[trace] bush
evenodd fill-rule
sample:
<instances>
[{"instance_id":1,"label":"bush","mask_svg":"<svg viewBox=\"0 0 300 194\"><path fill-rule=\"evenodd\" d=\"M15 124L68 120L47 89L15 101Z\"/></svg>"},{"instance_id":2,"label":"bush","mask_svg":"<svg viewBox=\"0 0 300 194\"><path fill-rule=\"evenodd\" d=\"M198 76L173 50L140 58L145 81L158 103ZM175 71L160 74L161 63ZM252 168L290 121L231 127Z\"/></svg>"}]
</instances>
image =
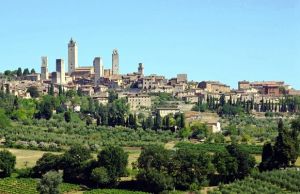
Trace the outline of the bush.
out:
<instances>
[{"instance_id":1,"label":"bush","mask_svg":"<svg viewBox=\"0 0 300 194\"><path fill-rule=\"evenodd\" d=\"M0 177L9 177L14 169L16 162L16 157L9 152L10 151L4 150L2 151L0 151Z\"/></svg>"},{"instance_id":2,"label":"bush","mask_svg":"<svg viewBox=\"0 0 300 194\"><path fill-rule=\"evenodd\" d=\"M59 170L61 159L62 157L59 155L55 155L51 153L46 153L35 163L37 164L33 167L32 172L34 177L40 178L41 176L49 171L54 170Z\"/></svg>"},{"instance_id":3,"label":"bush","mask_svg":"<svg viewBox=\"0 0 300 194\"><path fill-rule=\"evenodd\" d=\"M91 179L96 185L96 187L100 187L99 186L108 184L110 181L110 177L108 173L106 168L102 167L98 167L98 168L93 169L91 175Z\"/></svg>"},{"instance_id":4,"label":"bush","mask_svg":"<svg viewBox=\"0 0 300 194\"><path fill-rule=\"evenodd\" d=\"M62 175L59 173L55 171L51 171L47 173L42 177L42 178L37 186L37 190L41 193L39 194L59 194L59 184L63 183L62 182Z\"/></svg>"},{"instance_id":5,"label":"bush","mask_svg":"<svg viewBox=\"0 0 300 194\"><path fill-rule=\"evenodd\" d=\"M146 190L151 192L158 193L165 190L172 190L174 187L174 185L172 177L167 174L165 174L155 169L151 169L147 170L143 170L138 174L137 178L146 188Z\"/></svg>"}]
</instances>

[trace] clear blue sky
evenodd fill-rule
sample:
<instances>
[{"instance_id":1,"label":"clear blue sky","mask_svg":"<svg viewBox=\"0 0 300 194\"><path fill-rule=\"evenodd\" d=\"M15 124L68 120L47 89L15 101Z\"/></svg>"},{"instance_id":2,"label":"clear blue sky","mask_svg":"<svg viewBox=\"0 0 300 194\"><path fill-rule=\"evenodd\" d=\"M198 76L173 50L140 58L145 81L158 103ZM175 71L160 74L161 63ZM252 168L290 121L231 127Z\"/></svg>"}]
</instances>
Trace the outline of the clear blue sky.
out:
<instances>
[{"instance_id":1,"label":"clear blue sky","mask_svg":"<svg viewBox=\"0 0 300 194\"><path fill-rule=\"evenodd\" d=\"M99 56L103 57L105 68L110 68L112 49L118 48L120 56L120 69L122 73L135 72L139 62L143 62L145 66L145 74L151 73L162 74L169 78L174 76L178 73L187 73L190 80L219 80L236 88L238 80L283 80L300 90L300 0L155 0L76 0L25 0L11 0L0 2L0 70L30 67L40 71L40 57L44 55L49 57L50 70L54 70L55 58L63 58L67 64L67 43L72 36L79 44L79 66L91 65L94 57Z\"/></svg>"}]
</instances>

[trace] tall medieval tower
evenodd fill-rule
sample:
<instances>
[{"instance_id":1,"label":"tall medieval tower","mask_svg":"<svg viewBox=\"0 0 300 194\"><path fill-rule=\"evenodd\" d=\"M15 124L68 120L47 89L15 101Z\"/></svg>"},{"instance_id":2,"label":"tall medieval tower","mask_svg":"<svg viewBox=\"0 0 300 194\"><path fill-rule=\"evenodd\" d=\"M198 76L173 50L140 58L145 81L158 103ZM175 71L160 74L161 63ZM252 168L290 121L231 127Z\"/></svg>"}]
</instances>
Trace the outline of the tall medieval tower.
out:
<instances>
[{"instance_id":1,"label":"tall medieval tower","mask_svg":"<svg viewBox=\"0 0 300 194\"><path fill-rule=\"evenodd\" d=\"M118 50L116 49L114 49L112 55L112 75L118 75L119 73L119 57Z\"/></svg>"},{"instance_id":2,"label":"tall medieval tower","mask_svg":"<svg viewBox=\"0 0 300 194\"><path fill-rule=\"evenodd\" d=\"M71 38L70 42L68 44L68 74L71 75L71 73L75 71L78 66L78 48L76 42Z\"/></svg>"}]
</instances>

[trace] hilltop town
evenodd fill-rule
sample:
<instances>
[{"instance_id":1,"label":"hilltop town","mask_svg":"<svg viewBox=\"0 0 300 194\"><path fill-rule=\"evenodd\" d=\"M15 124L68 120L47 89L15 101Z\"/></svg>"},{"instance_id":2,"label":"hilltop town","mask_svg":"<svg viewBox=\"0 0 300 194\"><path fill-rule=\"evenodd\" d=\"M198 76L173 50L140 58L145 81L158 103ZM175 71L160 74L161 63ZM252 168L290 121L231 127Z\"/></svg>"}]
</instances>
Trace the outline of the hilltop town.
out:
<instances>
[{"instance_id":1,"label":"hilltop town","mask_svg":"<svg viewBox=\"0 0 300 194\"><path fill-rule=\"evenodd\" d=\"M9 70L5 71L1 76L0 82L2 89L17 97L29 99L33 97L30 93L28 89L34 87L42 95L49 93L50 86L52 86L55 95L58 95L60 87L65 91L72 90L79 91L83 94L89 96L100 103L104 105L108 103L108 91L113 90L117 92L119 98L125 97L130 107L130 111L150 110L153 105L153 99L151 96L163 93L171 95L177 101L169 106L156 107L164 116L170 113L191 110L195 105L213 103L219 103L222 95L226 102L230 101L232 103L240 102L249 103L249 108L253 112L280 112L297 111L289 108L287 103L283 103L282 98L300 95L300 91L287 84L283 81L238 81L238 89L233 89L229 86L218 81L205 81L197 82L188 80L188 75L182 73L173 78L168 79L162 75L144 75L144 63L138 63L136 72L121 74L120 69L121 60L119 58L119 52L116 48L112 52L112 61L110 70L105 68L101 57L95 57L93 61L93 66L79 66L78 61L78 47L76 42L72 38L67 45L68 50L67 73L64 59L56 59L56 70L53 72L49 72L49 62L47 56L41 56L41 68L40 73L36 73L34 69L30 72L27 68L22 72L21 68L13 72ZM81 110L78 105L75 110Z\"/></svg>"}]
</instances>

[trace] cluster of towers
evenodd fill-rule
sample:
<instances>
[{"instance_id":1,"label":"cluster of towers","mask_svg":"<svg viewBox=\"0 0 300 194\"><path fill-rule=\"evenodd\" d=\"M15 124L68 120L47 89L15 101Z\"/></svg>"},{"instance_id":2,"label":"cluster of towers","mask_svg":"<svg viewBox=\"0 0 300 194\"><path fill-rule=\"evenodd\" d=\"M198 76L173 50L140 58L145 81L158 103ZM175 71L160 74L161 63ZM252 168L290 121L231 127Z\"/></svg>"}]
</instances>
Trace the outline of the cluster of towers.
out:
<instances>
[{"instance_id":1,"label":"cluster of towers","mask_svg":"<svg viewBox=\"0 0 300 194\"><path fill-rule=\"evenodd\" d=\"M110 75L114 76L115 75L119 75L119 54L117 49L114 49L112 55L112 66L111 70L104 70L104 68L103 61L101 57L95 57L93 63L93 67L78 67L78 47L76 42L71 38L71 39L68 44L68 71L67 73L69 77L70 77L77 72L84 71L82 70L93 72L95 75L95 84L102 77L103 77L106 71L108 71L107 74ZM56 71L52 73L51 72L51 77L54 83L61 84L65 84L66 82L65 70L64 61L63 59L56 59ZM41 79L44 80L48 80L49 78L48 65L48 58L44 56L40 59L42 59L41 70Z\"/></svg>"}]
</instances>

